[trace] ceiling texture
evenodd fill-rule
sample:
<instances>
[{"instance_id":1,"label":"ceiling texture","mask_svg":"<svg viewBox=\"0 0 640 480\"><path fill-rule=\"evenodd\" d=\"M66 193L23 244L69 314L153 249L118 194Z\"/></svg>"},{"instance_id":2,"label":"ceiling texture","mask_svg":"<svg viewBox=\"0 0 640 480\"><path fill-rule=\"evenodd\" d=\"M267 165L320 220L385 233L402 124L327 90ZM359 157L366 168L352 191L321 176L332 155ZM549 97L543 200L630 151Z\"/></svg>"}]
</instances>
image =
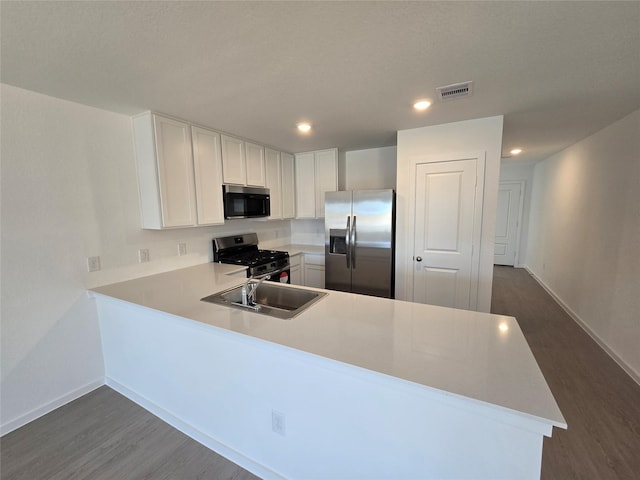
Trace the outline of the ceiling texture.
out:
<instances>
[{"instance_id":1,"label":"ceiling texture","mask_svg":"<svg viewBox=\"0 0 640 480\"><path fill-rule=\"evenodd\" d=\"M538 162L640 108L640 2L540 2L536 1L478 2L275 2L1 1L0 6L1 30L1 79L3 83L130 116L150 109L294 153L331 147L353 150L395 145L398 130L504 114L503 157L515 146L525 149L518 162ZM444 103L436 101L436 87L473 80L473 95ZM411 107L420 98L432 99L432 107L420 114ZM299 121L309 121L314 128L309 135L299 135L295 127Z\"/></svg>"}]
</instances>

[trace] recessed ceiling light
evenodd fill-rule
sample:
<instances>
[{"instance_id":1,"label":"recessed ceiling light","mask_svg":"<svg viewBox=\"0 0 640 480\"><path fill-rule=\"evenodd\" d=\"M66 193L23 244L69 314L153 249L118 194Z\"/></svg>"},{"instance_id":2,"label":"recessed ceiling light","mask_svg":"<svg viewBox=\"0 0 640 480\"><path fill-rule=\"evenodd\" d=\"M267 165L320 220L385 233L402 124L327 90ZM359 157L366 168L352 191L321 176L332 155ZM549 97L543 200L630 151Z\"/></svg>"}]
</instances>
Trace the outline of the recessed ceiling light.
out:
<instances>
[{"instance_id":1,"label":"recessed ceiling light","mask_svg":"<svg viewBox=\"0 0 640 480\"><path fill-rule=\"evenodd\" d=\"M311 130L311 125L308 123L299 123L298 125L297 123L297 128L300 132L307 133Z\"/></svg>"},{"instance_id":2,"label":"recessed ceiling light","mask_svg":"<svg viewBox=\"0 0 640 480\"><path fill-rule=\"evenodd\" d=\"M515 148L510 151L510 153L513 155L517 155L521 153L522 151L522 149L520 148Z\"/></svg>"},{"instance_id":3,"label":"recessed ceiling light","mask_svg":"<svg viewBox=\"0 0 640 480\"><path fill-rule=\"evenodd\" d=\"M431 104L431 102L427 100L423 99L418 101L414 104L414 108L417 110L422 111L427 109Z\"/></svg>"}]
</instances>

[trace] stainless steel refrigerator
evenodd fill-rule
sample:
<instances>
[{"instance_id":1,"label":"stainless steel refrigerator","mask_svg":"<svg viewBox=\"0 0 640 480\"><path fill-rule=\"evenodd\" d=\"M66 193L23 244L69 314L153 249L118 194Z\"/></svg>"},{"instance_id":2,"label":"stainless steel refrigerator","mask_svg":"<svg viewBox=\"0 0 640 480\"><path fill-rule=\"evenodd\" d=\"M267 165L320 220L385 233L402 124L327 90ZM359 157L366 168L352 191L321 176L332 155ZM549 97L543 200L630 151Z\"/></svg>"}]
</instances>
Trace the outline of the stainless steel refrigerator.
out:
<instances>
[{"instance_id":1,"label":"stainless steel refrigerator","mask_svg":"<svg viewBox=\"0 0 640 480\"><path fill-rule=\"evenodd\" d=\"M355 190L351 191L328 192L325 195L325 288L330 289L390 298L394 298L395 216L395 192L391 190Z\"/></svg>"}]
</instances>

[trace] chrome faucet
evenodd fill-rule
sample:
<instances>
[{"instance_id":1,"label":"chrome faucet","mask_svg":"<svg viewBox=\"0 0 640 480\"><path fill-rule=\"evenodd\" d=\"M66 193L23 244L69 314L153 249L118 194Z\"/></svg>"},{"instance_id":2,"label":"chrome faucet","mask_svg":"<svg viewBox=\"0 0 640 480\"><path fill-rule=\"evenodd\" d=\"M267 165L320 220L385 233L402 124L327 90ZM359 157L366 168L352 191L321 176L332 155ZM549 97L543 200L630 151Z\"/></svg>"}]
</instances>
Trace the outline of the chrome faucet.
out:
<instances>
[{"instance_id":1,"label":"chrome faucet","mask_svg":"<svg viewBox=\"0 0 640 480\"><path fill-rule=\"evenodd\" d=\"M242 286L241 293L242 305L249 306L254 306L254 299L255 293L258 287L266 280L271 279L271 273L267 273L269 274L255 276L255 275L250 276ZM250 283L253 280L259 280L258 282Z\"/></svg>"}]
</instances>

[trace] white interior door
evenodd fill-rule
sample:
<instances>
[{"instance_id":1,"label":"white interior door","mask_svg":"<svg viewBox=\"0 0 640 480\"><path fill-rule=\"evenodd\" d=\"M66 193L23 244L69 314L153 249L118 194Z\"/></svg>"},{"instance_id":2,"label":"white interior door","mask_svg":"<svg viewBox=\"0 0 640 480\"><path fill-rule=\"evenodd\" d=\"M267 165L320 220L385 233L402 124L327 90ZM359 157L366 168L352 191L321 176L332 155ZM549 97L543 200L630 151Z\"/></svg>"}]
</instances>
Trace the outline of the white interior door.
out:
<instances>
[{"instance_id":1,"label":"white interior door","mask_svg":"<svg viewBox=\"0 0 640 480\"><path fill-rule=\"evenodd\" d=\"M501 182L499 186L497 207L496 228L494 258L494 264L514 266L519 238L519 221L521 206L522 184L519 182Z\"/></svg>"},{"instance_id":2,"label":"white interior door","mask_svg":"<svg viewBox=\"0 0 640 480\"><path fill-rule=\"evenodd\" d=\"M474 308L472 289L476 284L473 280L474 243L476 224L476 198L477 158L452 161L418 164L416 170L414 261L413 301L417 302L464 309Z\"/></svg>"}]
</instances>

